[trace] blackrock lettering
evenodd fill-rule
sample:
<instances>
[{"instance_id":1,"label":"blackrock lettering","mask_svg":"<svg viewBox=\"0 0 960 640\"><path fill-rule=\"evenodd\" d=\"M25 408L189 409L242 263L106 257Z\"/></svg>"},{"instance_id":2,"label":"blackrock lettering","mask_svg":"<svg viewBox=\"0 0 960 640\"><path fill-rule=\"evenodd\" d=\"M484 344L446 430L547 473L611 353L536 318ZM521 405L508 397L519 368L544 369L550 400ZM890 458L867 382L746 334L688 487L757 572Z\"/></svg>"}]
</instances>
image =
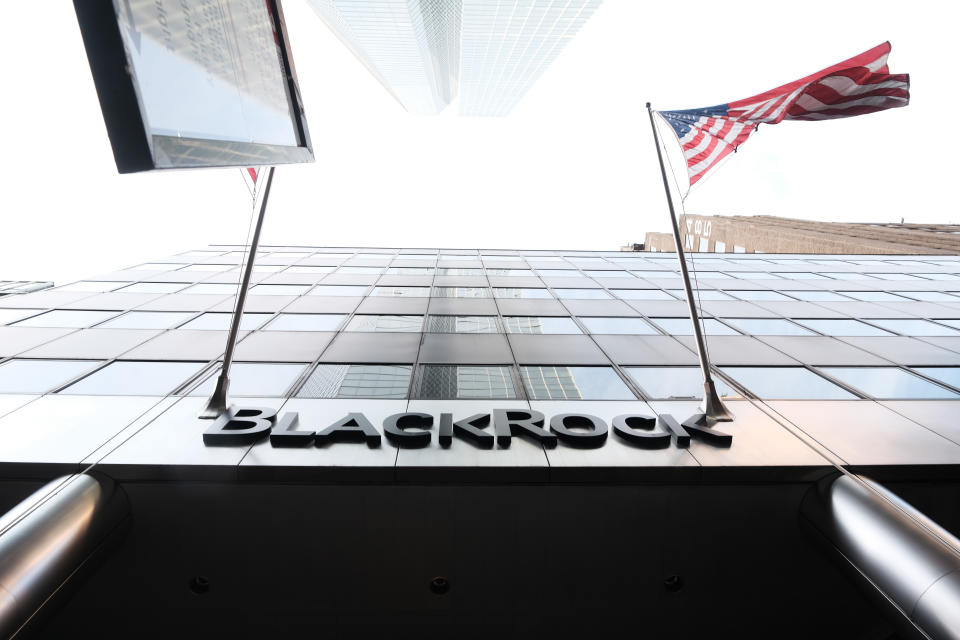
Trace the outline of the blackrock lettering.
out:
<instances>
[{"instance_id":1,"label":"blackrock lettering","mask_svg":"<svg viewBox=\"0 0 960 640\"><path fill-rule=\"evenodd\" d=\"M432 414L417 412L396 413L384 419L381 430L390 443L399 448L421 448L430 445L436 425L438 443L446 449L458 438L482 449L509 448L513 437L524 437L547 448L555 448L558 443L577 448L600 448L606 443L610 428L602 418L583 413L566 413L554 415L549 420L539 411L512 409L493 409L492 412L475 414L456 420L453 413L440 413L438 421ZM252 444L268 437L272 447L324 446L340 442L366 443L371 449L382 445L381 431L361 412L349 413L335 423L318 428L300 428L298 412L287 412L278 417L276 409L261 407L231 407L204 432L202 441L209 446L228 446ZM733 436L699 424L703 415L695 414L681 423L668 413L655 417L643 414L622 414L611 419L613 433L626 443L643 449L660 449L669 447L688 448L692 438L717 447L731 447Z\"/></svg>"}]
</instances>

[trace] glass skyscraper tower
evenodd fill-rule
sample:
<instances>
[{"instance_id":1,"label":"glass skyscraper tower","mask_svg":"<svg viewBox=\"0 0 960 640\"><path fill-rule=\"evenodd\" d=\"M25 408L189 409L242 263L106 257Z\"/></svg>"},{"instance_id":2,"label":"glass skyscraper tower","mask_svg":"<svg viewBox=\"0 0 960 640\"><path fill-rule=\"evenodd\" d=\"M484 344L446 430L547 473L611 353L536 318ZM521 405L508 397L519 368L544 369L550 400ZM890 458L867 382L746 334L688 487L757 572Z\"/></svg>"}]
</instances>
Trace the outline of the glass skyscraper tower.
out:
<instances>
[{"instance_id":1,"label":"glass skyscraper tower","mask_svg":"<svg viewBox=\"0 0 960 640\"><path fill-rule=\"evenodd\" d=\"M460 93L460 111L462 115L485 116L507 115L597 8L602 0L381 0L375 3L364 0L309 0L315 11L407 110L414 113L435 114L441 111Z\"/></svg>"}]
</instances>

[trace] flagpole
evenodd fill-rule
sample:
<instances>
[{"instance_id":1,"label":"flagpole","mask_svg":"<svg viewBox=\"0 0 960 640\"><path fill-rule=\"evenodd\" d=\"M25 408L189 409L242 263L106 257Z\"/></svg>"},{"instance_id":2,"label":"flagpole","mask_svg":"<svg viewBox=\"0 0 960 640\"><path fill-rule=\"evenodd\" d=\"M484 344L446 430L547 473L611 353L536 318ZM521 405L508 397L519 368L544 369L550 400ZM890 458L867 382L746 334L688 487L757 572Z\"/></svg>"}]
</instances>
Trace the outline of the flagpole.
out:
<instances>
[{"instance_id":1,"label":"flagpole","mask_svg":"<svg viewBox=\"0 0 960 640\"><path fill-rule=\"evenodd\" d=\"M717 421L732 421L735 417L726 407L718 395L712 376L704 337L699 320L699 315L694 301L692 287L685 259L678 222L675 212L661 150L660 141L655 124L651 103L647 102L646 105L654 138L664 188L672 225L672 229L689 311L693 327L698 357L704 380L704 396L701 408L703 412L703 422L708 426Z\"/></svg>"},{"instance_id":2,"label":"flagpole","mask_svg":"<svg viewBox=\"0 0 960 640\"><path fill-rule=\"evenodd\" d=\"M260 167L258 174L255 205L258 209L258 216L238 294L225 349L222 367L214 390L203 409L199 412L199 417L205 419L215 419L225 412L228 406L229 374L245 303L255 261L260 236L273 179L275 166Z\"/></svg>"}]
</instances>

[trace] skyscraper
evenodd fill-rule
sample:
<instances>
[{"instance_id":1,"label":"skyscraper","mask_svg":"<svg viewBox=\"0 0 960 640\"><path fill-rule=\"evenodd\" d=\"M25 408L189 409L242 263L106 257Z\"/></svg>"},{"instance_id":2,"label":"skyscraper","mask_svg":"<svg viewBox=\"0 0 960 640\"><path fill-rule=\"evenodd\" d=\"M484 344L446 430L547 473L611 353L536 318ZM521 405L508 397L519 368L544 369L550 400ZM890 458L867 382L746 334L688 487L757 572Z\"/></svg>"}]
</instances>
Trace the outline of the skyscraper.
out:
<instances>
[{"instance_id":1,"label":"skyscraper","mask_svg":"<svg viewBox=\"0 0 960 640\"><path fill-rule=\"evenodd\" d=\"M385 0L374 3L357 0L309 0L315 11L409 112L425 114L438 114L456 97L461 87L460 114L476 116L503 116L510 112L600 4L600 0Z\"/></svg>"}]
</instances>

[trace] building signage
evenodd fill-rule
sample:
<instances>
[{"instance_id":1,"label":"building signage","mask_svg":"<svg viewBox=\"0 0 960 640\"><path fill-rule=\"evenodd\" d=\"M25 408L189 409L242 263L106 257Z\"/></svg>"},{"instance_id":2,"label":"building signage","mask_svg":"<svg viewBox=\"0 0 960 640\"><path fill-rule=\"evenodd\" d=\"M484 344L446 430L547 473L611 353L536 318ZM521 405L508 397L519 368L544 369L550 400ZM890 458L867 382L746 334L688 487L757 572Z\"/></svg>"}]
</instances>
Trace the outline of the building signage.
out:
<instances>
[{"instance_id":1,"label":"building signage","mask_svg":"<svg viewBox=\"0 0 960 640\"><path fill-rule=\"evenodd\" d=\"M509 448L513 437L524 437L550 449L559 443L576 448L598 448L605 444L611 427L614 434L622 440L639 448L656 449L674 446L687 448L692 438L717 447L730 447L733 436L697 424L702 415L696 414L681 423L667 413L657 417L641 414L626 414L615 417L609 427L603 419L584 413L567 413L554 415L548 421L541 412L518 409L496 409L455 420L453 413L440 413L438 419L434 415L417 412L398 413L385 418L379 430L361 413L349 413L335 423L317 428L300 427L298 412L287 412L278 417L276 409L260 407L232 407L212 424L202 436L207 446L249 445L268 437L273 447L321 446L338 442L359 442L373 448L381 446L382 434L393 445L400 448L419 448L429 445L436 429L438 443L443 447L450 447L455 439L469 442L480 448Z\"/></svg>"}]
</instances>

